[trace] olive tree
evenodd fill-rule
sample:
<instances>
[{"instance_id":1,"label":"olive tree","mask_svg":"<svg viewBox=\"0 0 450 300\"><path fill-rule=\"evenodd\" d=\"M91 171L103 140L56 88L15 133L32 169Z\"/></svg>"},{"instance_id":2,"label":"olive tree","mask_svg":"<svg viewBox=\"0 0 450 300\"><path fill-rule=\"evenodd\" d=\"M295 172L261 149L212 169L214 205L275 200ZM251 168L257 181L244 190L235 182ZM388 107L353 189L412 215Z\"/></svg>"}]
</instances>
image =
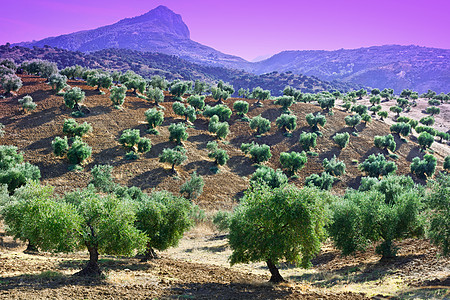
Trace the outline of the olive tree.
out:
<instances>
[{"instance_id":1,"label":"olive tree","mask_svg":"<svg viewBox=\"0 0 450 300\"><path fill-rule=\"evenodd\" d=\"M307 114L306 116L306 120L309 126L311 126L312 130L315 132L319 131L319 125L323 127L324 127L327 121L325 116L320 113L320 112L315 115L315 116L311 113Z\"/></svg>"},{"instance_id":2,"label":"olive tree","mask_svg":"<svg viewBox=\"0 0 450 300\"><path fill-rule=\"evenodd\" d=\"M215 115L217 115L220 121L222 122L226 121L231 117L232 113L231 109L227 107L228 106L221 104L215 105L217 106L212 107L208 105L205 108L203 115L210 118Z\"/></svg>"},{"instance_id":3,"label":"olive tree","mask_svg":"<svg viewBox=\"0 0 450 300\"><path fill-rule=\"evenodd\" d=\"M276 119L276 123L277 127L286 131L288 130L291 131L295 130L297 126L297 116L296 116L292 114L282 114L281 116Z\"/></svg>"},{"instance_id":4,"label":"olive tree","mask_svg":"<svg viewBox=\"0 0 450 300\"><path fill-rule=\"evenodd\" d=\"M317 134L315 133L310 133L304 132L300 135L299 142L305 151L309 151L311 148L315 148L317 145Z\"/></svg>"},{"instance_id":5,"label":"olive tree","mask_svg":"<svg viewBox=\"0 0 450 300\"><path fill-rule=\"evenodd\" d=\"M241 145L241 149L245 154L249 154L253 160L257 163L268 161L272 156L270 149L270 146L264 144L262 145L253 142L251 143L242 143Z\"/></svg>"},{"instance_id":6,"label":"olive tree","mask_svg":"<svg viewBox=\"0 0 450 300\"><path fill-rule=\"evenodd\" d=\"M308 186L315 187L322 190L329 190L331 189L334 182L336 180L335 177L327 172L323 172L319 175L320 174L313 174L305 178L305 186Z\"/></svg>"},{"instance_id":7,"label":"olive tree","mask_svg":"<svg viewBox=\"0 0 450 300\"><path fill-rule=\"evenodd\" d=\"M340 148L345 148L348 144L350 136L349 133L345 132L343 133L337 133L333 138L334 141L338 144Z\"/></svg>"},{"instance_id":8,"label":"olive tree","mask_svg":"<svg viewBox=\"0 0 450 300\"><path fill-rule=\"evenodd\" d=\"M421 132L418 138L418 142L422 149L425 150L431 146L433 144L434 140L434 136L430 134L427 132Z\"/></svg>"},{"instance_id":9,"label":"olive tree","mask_svg":"<svg viewBox=\"0 0 450 300\"><path fill-rule=\"evenodd\" d=\"M335 154L329 161L326 157L323 161L322 164L326 173L327 173L334 176L340 176L344 174L345 174L346 166L344 162L336 158Z\"/></svg>"},{"instance_id":10,"label":"olive tree","mask_svg":"<svg viewBox=\"0 0 450 300\"><path fill-rule=\"evenodd\" d=\"M375 136L374 139L374 143L375 147L382 149L388 149L392 152L394 152L396 148L396 144L394 138L390 133L389 135L383 136Z\"/></svg>"},{"instance_id":11,"label":"olive tree","mask_svg":"<svg viewBox=\"0 0 450 300\"><path fill-rule=\"evenodd\" d=\"M5 91L7 95L10 95L12 91L18 91L22 86L22 80L17 75L13 74L6 74L0 78L0 82L2 87Z\"/></svg>"},{"instance_id":12,"label":"olive tree","mask_svg":"<svg viewBox=\"0 0 450 300\"><path fill-rule=\"evenodd\" d=\"M207 148L210 152L208 153L208 157L214 159L216 164L219 165L225 165L227 162L229 158L228 154L227 154L226 150L222 149L219 148L217 142L212 141L207 143Z\"/></svg>"},{"instance_id":13,"label":"olive tree","mask_svg":"<svg viewBox=\"0 0 450 300\"><path fill-rule=\"evenodd\" d=\"M165 148L159 156L159 161L163 163L167 162L171 164L171 170L175 172L175 166L181 165L187 158L186 154L185 156L186 150L182 147L178 146L172 149L170 148Z\"/></svg>"},{"instance_id":14,"label":"olive tree","mask_svg":"<svg viewBox=\"0 0 450 300\"><path fill-rule=\"evenodd\" d=\"M264 184L271 188L278 188L285 185L288 181L288 177L279 169L274 170L274 169L267 166L262 165L257 168L255 172L251 175L250 182L253 184Z\"/></svg>"},{"instance_id":15,"label":"olive tree","mask_svg":"<svg viewBox=\"0 0 450 300\"><path fill-rule=\"evenodd\" d=\"M418 177L424 179L431 177L435 172L436 167L437 163L437 159L432 155L430 154L426 154L423 159L420 159L420 157L414 157L410 166L411 173L415 174Z\"/></svg>"},{"instance_id":16,"label":"olive tree","mask_svg":"<svg viewBox=\"0 0 450 300\"><path fill-rule=\"evenodd\" d=\"M249 125L251 129L255 130L256 129L257 134L261 135L262 134L269 131L271 127L270 121L268 119L264 118L260 115L253 117L250 121Z\"/></svg>"},{"instance_id":17,"label":"olive tree","mask_svg":"<svg viewBox=\"0 0 450 300\"><path fill-rule=\"evenodd\" d=\"M397 133L395 134L401 135L405 137L409 135L411 131L411 125L408 123L398 122L400 123L398 123L391 125L390 130L393 133Z\"/></svg>"},{"instance_id":18,"label":"olive tree","mask_svg":"<svg viewBox=\"0 0 450 300\"><path fill-rule=\"evenodd\" d=\"M295 101L294 97L290 96L282 96L275 98L275 103L273 104L282 106L283 112L285 113L289 113L289 108Z\"/></svg>"},{"instance_id":19,"label":"olive tree","mask_svg":"<svg viewBox=\"0 0 450 300\"><path fill-rule=\"evenodd\" d=\"M184 141L187 140L188 136L189 136L187 132L186 131L186 127L184 124L178 123L179 124L172 123L169 127L169 134L170 132L169 139L171 141L176 141L177 144L181 144L183 140Z\"/></svg>"},{"instance_id":20,"label":"olive tree","mask_svg":"<svg viewBox=\"0 0 450 300\"><path fill-rule=\"evenodd\" d=\"M247 101L244 101L240 100L235 102L234 101L233 108L239 116L243 116L247 113L249 109L249 105Z\"/></svg>"},{"instance_id":21,"label":"olive tree","mask_svg":"<svg viewBox=\"0 0 450 300\"><path fill-rule=\"evenodd\" d=\"M27 113L36 109L37 105L33 100L31 96L27 95L22 98L18 100L19 104L21 104L23 109L25 113Z\"/></svg>"},{"instance_id":22,"label":"olive tree","mask_svg":"<svg viewBox=\"0 0 450 300\"><path fill-rule=\"evenodd\" d=\"M151 108L153 109L149 109L144 113L148 124L150 128L149 128L148 132L154 134L159 134L155 127L160 126L164 121L164 112L155 108Z\"/></svg>"},{"instance_id":23,"label":"olive tree","mask_svg":"<svg viewBox=\"0 0 450 300\"><path fill-rule=\"evenodd\" d=\"M179 81L172 85L171 84L170 91L172 95L173 95L175 100L182 101L182 96L189 90L190 86L188 82L183 81Z\"/></svg>"},{"instance_id":24,"label":"olive tree","mask_svg":"<svg viewBox=\"0 0 450 300\"><path fill-rule=\"evenodd\" d=\"M290 174L294 175L297 171L302 169L305 165L307 162L307 157L305 152L300 153L292 151L293 152L287 153L289 152L282 152L280 155L280 164L281 164L283 168L287 169Z\"/></svg>"},{"instance_id":25,"label":"olive tree","mask_svg":"<svg viewBox=\"0 0 450 300\"><path fill-rule=\"evenodd\" d=\"M187 102L193 107L197 110L198 110L202 111L205 107L205 96L196 95L192 95L187 98Z\"/></svg>"},{"instance_id":26,"label":"olive tree","mask_svg":"<svg viewBox=\"0 0 450 300\"><path fill-rule=\"evenodd\" d=\"M50 76L49 80L49 84L56 93L58 93L67 86L67 77L64 75L58 74L54 74Z\"/></svg>"},{"instance_id":27,"label":"olive tree","mask_svg":"<svg viewBox=\"0 0 450 300\"><path fill-rule=\"evenodd\" d=\"M114 108L119 109L123 104L125 100L126 96L127 88L128 90L127 86L123 85L119 86L112 86L110 90L110 99L114 107Z\"/></svg>"},{"instance_id":28,"label":"olive tree","mask_svg":"<svg viewBox=\"0 0 450 300\"><path fill-rule=\"evenodd\" d=\"M164 95L163 91L159 88L158 87L154 87L151 85L146 88L145 93L146 97L150 100L152 100L156 102L154 103L158 106L160 105L159 103L164 101Z\"/></svg>"},{"instance_id":29,"label":"olive tree","mask_svg":"<svg viewBox=\"0 0 450 300\"><path fill-rule=\"evenodd\" d=\"M359 169L364 172L371 177L378 177L382 175L387 175L393 173L398 169L395 163L391 161L387 161L383 154L374 155L376 154L371 154L366 160L359 165Z\"/></svg>"},{"instance_id":30,"label":"olive tree","mask_svg":"<svg viewBox=\"0 0 450 300\"><path fill-rule=\"evenodd\" d=\"M185 194L187 195L187 199L192 200L193 200L197 198L202 194L204 185L204 181L203 178L194 171L191 175L189 180L186 181L180 188L180 194L184 195Z\"/></svg>"},{"instance_id":31,"label":"olive tree","mask_svg":"<svg viewBox=\"0 0 450 300\"><path fill-rule=\"evenodd\" d=\"M256 104L258 105L262 105L261 101L265 100L270 98L270 90L264 90L260 87L259 86L254 88L253 89L250 97L258 100Z\"/></svg>"},{"instance_id":32,"label":"olive tree","mask_svg":"<svg viewBox=\"0 0 450 300\"><path fill-rule=\"evenodd\" d=\"M68 91L64 93L64 97L65 105L69 108L71 109L76 108L78 109L80 104L84 101L85 97L85 93L78 87L73 87L68 90Z\"/></svg>"}]
</instances>

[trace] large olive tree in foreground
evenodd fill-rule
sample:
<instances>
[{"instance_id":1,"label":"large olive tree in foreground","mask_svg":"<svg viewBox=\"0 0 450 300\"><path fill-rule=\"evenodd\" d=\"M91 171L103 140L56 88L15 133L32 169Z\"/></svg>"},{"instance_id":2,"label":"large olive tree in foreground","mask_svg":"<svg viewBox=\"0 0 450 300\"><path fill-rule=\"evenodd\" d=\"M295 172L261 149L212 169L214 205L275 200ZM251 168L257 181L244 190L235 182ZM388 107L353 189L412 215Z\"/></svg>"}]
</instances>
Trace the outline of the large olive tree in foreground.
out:
<instances>
[{"instance_id":1,"label":"large olive tree in foreground","mask_svg":"<svg viewBox=\"0 0 450 300\"><path fill-rule=\"evenodd\" d=\"M276 266L279 261L284 260L294 263L300 263L304 268L311 265L310 261L320 250L320 242L324 235L323 229L325 222L323 200L330 197L328 193L319 191L314 188L307 187L300 190L292 185L273 189L263 185L254 185L249 189L232 216L230 227L229 244L233 252L230 258L231 264L265 261L271 273L270 282L278 283L284 281Z\"/></svg>"}]
</instances>

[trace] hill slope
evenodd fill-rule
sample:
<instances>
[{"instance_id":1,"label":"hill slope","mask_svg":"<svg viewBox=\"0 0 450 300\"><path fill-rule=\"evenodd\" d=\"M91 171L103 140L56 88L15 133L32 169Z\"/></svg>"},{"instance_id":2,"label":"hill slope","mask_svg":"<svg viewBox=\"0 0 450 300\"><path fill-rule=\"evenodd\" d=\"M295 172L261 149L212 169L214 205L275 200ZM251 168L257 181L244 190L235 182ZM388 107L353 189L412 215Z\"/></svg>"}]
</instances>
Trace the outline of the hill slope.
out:
<instances>
[{"instance_id":1,"label":"hill slope","mask_svg":"<svg viewBox=\"0 0 450 300\"><path fill-rule=\"evenodd\" d=\"M424 94L429 88L437 92L450 92L450 50L413 46L386 45L373 47L347 50L343 49L334 51L284 51L260 62L252 64L250 70L258 74L274 71L284 72L290 71L307 75L313 75L328 81L335 80L357 83L375 88L393 88L398 94L402 89L409 88Z\"/></svg>"}]
</instances>

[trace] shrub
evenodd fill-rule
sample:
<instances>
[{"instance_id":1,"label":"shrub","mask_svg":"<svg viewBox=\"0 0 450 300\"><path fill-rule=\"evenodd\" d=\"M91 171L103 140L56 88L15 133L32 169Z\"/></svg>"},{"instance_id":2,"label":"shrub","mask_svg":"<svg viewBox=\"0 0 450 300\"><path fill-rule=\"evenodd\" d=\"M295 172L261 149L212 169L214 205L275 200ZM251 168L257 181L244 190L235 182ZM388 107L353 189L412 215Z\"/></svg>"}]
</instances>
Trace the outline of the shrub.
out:
<instances>
[{"instance_id":1,"label":"shrub","mask_svg":"<svg viewBox=\"0 0 450 300\"><path fill-rule=\"evenodd\" d=\"M442 254L446 256L450 255L450 175L441 174L436 180L431 182L429 185L431 191L426 198L427 205L432 212L429 217L429 222L428 235L432 243L441 247Z\"/></svg>"},{"instance_id":2,"label":"shrub","mask_svg":"<svg viewBox=\"0 0 450 300\"><path fill-rule=\"evenodd\" d=\"M344 120L347 125L355 129L358 124L360 124L361 120L361 116L359 114L355 114L357 115L346 116Z\"/></svg>"},{"instance_id":3,"label":"shrub","mask_svg":"<svg viewBox=\"0 0 450 300\"><path fill-rule=\"evenodd\" d=\"M165 90L167 88L168 84L167 80L166 80L162 77L158 75L153 75L155 76L152 76L148 86L156 89L157 88L161 90Z\"/></svg>"},{"instance_id":4,"label":"shrub","mask_svg":"<svg viewBox=\"0 0 450 300\"><path fill-rule=\"evenodd\" d=\"M133 91L136 95L138 91L142 94L145 92L146 84L146 80L141 76L130 70L128 70L128 71L121 75L119 79L120 83L126 86L128 90L129 89L133 90Z\"/></svg>"},{"instance_id":5,"label":"shrub","mask_svg":"<svg viewBox=\"0 0 450 300\"><path fill-rule=\"evenodd\" d=\"M146 254L143 260L156 257L155 249L162 251L177 245L179 240L183 237L184 232L188 230L193 224L190 216L192 208L192 204L184 198L175 196L169 192L165 191L155 191L147 197L140 201L136 215L136 227L143 232L149 237Z\"/></svg>"},{"instance_id":6,"label":"shrub","mask_svg":"<svg viewBox=\"0 0 450 300\"><path fill-rule=\"evenodd\" d=\"M435 106L431 106L426 108L426 112L427 114L436 115L440 113L440 108Z\"/></svg>"},{"instance_id":7,"label":"shrub","mask_svg":"<svg viewBox=\"0 0 450 300\"><path fill-rule=\"evenodd\" d=\"M220 139L225 139L229 133L229 124L226 122L219 122L215 124L215 130L216 136Z\"/></svg>"},{"instance_id":8,"label":"shrub","mask_svg":"<svg viewBox=\"0 0 450 300\"><path fill-rule=\"evenodd\" d=\"M13 71L14 73L17 69L17 66L14 61L13 59L7 58L0 61L0 66L4 66L4 67L9 69Z\"/></svg>"},{"instance_id":9,"label":"shrub","mask_svg":"<svg viewBox=\"0 0 450 300\"><path fill-rule=\"evenodd\" d=\"M139 142L140 138L140 134L139 129L125 129L119 139L119 143L124 147L130 150Z\"/></svg>"},{"instance_id":10,"label":"shrub","mask_svg":"<svg viewBox=\"0 0 450 300\"><path fill-rule=\"evenodd\" d=\"M70 163L74 165L78 165L83 163L84 161L90 157L92 152L92 148L90 147L79 138L75 138L75 139L67 153L67 157Z\"/></svg>"},{"instance_id":11,"label":"shrub","mask_svg":"<svg viewBox=\"0 0 450 300\"><path fill-rule=\"evenodd\" d=\"M371 122L372 120L371 116L368 114L363 114L361 118L361 120L365 122L366 124Z\"/></svg>"},{"instance_id":12,"label":"shrub","mask_svg":"<svg viewBox=\"0 0 450 300\"><path fill-rule=\"evenodd\" d=\"M445 140L448 140L446 141L450 140L450 135L449 133L437 131L436 134L436 136L440 138L440 141L438 141L442 143L444 139Z\"/></svg>"},{"instance_id":13,"label":"shrub","mask_svg":"<svg viewBox=\"0 0 450 300\"><path fill-rule=\"evenodd\" d=\"M150 151L152 144L151 145L151 140L148 138L140 138L140 139L137 144L137 149L139 153L146 153Z\"/></svg>"},{"instance_id":14,"label":"shrub","mask_svg":"<svg viewBox=\"0 0 450 300\"><path fill-rule=\"evenodd\" d=\"M274 104L282 106L282 108L284 112L288 112L289 110L289 108L295 101L294 97L290 96L281 96L276 98Z\"/></svg>"},{"instance_id":15,"label":"shrub","mask_svg":"<svg viewBox=\"0 0 450 300\"><path fill-rule=\"evenodd\" d=\"M217 115L220 121L223 122L229 119L232 113L231 109L230 109L226 106L221 104L215 105L217 106L212 107L208 105L205 108L203 115L210 118L215 115Z\"/></svg>"},{"instance_id":16,"label":"shrub","mask_svg":"<svg viewBox=\"0 0 450 300\"><path fill-rule=\"evenodd\" d=\"M272 155L269 146L264 144L262 145L257 144L252 142L251 144L244 144L246 143L241 144L241 149L244 153L248 153L251 157L256 163L260 163L266 161L270 159Z\"/></svg>"},{"instance_id":17,"label":"shrub","mask_svg":"<svg viewBox=\"0 0 450 300\"><path fill-rule=\"evenodd\" d=\"M299 142L305 151L309 151L311 148L315 148L317 144L317 134L315 133L308 133L304 132L300 135Z\"/></svg>"},{"instance_id":18,"label":"shrub","mask_svg":"<svg viewBox=\"0 0 450 300\"><path fill-rule=\"evenodd\" d=\"M308 186L314 186L322 190L330 190L335 180L335 177L331 175L326 172L324 172L320 175L316 174L313 174L309 176L305 179L305 185Z\"/></svg>"},{"instance_id":19,"label":"shrub","mask_svg":"<svg viewBox=\"0 0 450 300\"><path fill-rule=\"evenodd\" d=\"M361 117L365 114L367 113L368 107L364 105L357 105L352 107L351 111L355 112L361 116Z\"/></svg>"},{"instance_id":20,"label":"shrub","mask_svg":"<svg viewBox=\"0 0 450 300\"><path fill-rule=\"evenodd\" d=\"M21 99L18 100L19 104L22 104L23 109L25 112L26 113L34 110L35 108L36 110L37 105L33 100L31 96L27 95L28 96L25 96Z\"/></svg>"},{"instance_id":21,"label":"shrub","mask_svg":"<svg viewBox=\"0 0 450 300\"><path fill-rule=\"evenodd\" d=\"M165 148L159 156L159 161L163 163L166 162L170 163L172 165L171 170L175 172L175 165L181 165L187 158L186 154L185 156L186 151L185 149L179 146L178 146L173 149L167 148Z\"/></svg>"},{"instance_id":22,"label":"shrub","mask_svg":"<svg viewBox=\"0 0 450 300\"><path fill-rule=\"evenodd\" d=\"M419 135L418 140L418 142L422 149L425 150L431 146L434 141L434 137L430 134L427 132L423 132Z\"/></svg>"},{"instance_id":23,"label":"shrub","mask_svg":"<svg viewBox=\"0 0 450 300\"><path fill-rule=\"evenodd\" d=\"M64 97L65 105L69 108L73 109L74 107L78 107L79 104L82 103L85 97L85 93L78 87L71 87L64 95Z\"/></svg>"},{"instance_id":24,"label":"shrub","mask_svg":"<svg viewBox=\"0 0 450 300\"><path fill-rule=\"evenodd\" d=\"M338 144L340 148L345 148L348 144L350 136L349 133L345 132L343 133L337 133L333 138L334 141Z\"/></svg>"},{"instance_id":25,"label":"shrub","mask_svg":"<svg viewBox=\"0 0 450 300\"><path fill-rule=\"evenodd\" d=\"M443 166L444 170L450 171L450 155L448 156L446 156L444 162Z\"/></svg>"},{"instance_id":26,"label":"shrub","mask_svg":"<svg viewBox=\"0 0 450 300\"><path fill-rule=\"evenodd\" d=\"M435 122L435 121L434 117L430 116L426 116L428 117L424 117L419 120L419 122L427 126L430 126L434 124Z\"/></svg>"},{"instance_id":27,"label":"shrub","mask_svg":"<svg viewBox=\"0 0 450 300\"><path fill-rule=\"evenodd\" d=\"M118 108L122 106L126 98L127 86L123 85L119 86L115 86L111 87L110 94L110 99L112 103L115 108Z\"/></svg>"},{"instance_id":28,"label":"shrub","mask_svg":"<svg viewBox=\"0 0 450 300\"><path fill-rule=\"evenodd\" d=\"M328 230L337 248L341 250L344 255L350 254L358 250L364 250L366 246L381 239L382 243L376 248L376 252L380 254L385 258L395 257L396 249L391 242L404 237L411 232L411 228L417 227L419 222L420 202L420 197L414 189L400 195L391 203L386 202L383 194L377 191L369 191L365 192L357 191L349 191L342 200L332 204L332 221Z\"/></svg>"},{"instance_id":29,"label":"shrub","mask_svg":"<svg viewBox=\"0 0 450 300\"><path fill-rule=\"evenodd\" d=\"M349 101L345 101L343 105L342 103L342 107L346 110L344 111L349 111L351 109L352 105L353 104Z\"/></svg>"},{"instance_id":30,"label":"shrub","mask_svg":"<svg viewBox=\"0 0 450 300\"><path fill-rule=\"evenodd\" d=\"M400 123L396 123L392 125L391 124L390 130L392 133L396 133L405 137L409 135L411 131L411 126L409 123L405 123L401 122Z\"/></svg>"},{"instance_id":31,"label":"shrub","mask_svg":"<svg viewBox=\"0 0 450 300\"><path fill-rule=\"evenodd\" d=\"M284 90L283 91L283 95L287 96L291 96L294 97L294 101L298 102L299 101L302 99L302 94L300 90L297 90L290 86L286 86Z\"/></svg>"},{"instance_id":32,"label":"shrub","mask_svg":"<svg viewBox=\"0 0 450 300\"><path fill-rule=\"evenodd\" d=\"M335 98L322 98L317 101L322 109L327 111L331 111L332 109L335 105Z\"/></svg>"},{"instance_id":33,"label":"shrub","mask_svg":"<svg viewBox=\"0 0 450 300\"><path fill-rule=\"evenodd\" d=\"M258 134L264 134L264 133L269 131L271 127L270 121L267 119L260 116L262 115L258 115L258 116L253 117L250 121L249 125L251 129L256 130Z\"/></svg>"},{"instance_id":34,"label":"shrub","mask_svg":"<svg viewBox=\"0 0 450 300\"><path fill-rule=\"evenodd\" d=\"M318 131L319 129L318 125L324 127L327 121L325 116L319 113L315 116L311 113L306 115L306 120L309 125L310 126L311 126L313 131Z\"/></svg>"},{"instance_id":35,"label":"shrub","mask_svg":"<svg viewBox=\"0 0 450 300\"><path fill-rule=\"evenodd\" d=\"M390 133L389 135L383 136L375 136L374 139L374 143L375 147L382 149L388 149L392 152L394 152L396 148L396 144L394 138Z\"/></svg>"},{"instance_id":36,"label":"shrub","mask_svg":"<svg viewBox=\"0 0 450 300\"><path fill-rule=\"evenodd\" d=\"M415 129L415 130L417 133L421 133L426 132L433 136L435 136L437 135L437 131L433 128L426 126L417 126Z\"/></svg>"},{"instance_id":37,"label":"shrub","mask_svg":"<svg viewBox=\"0 0 450 300\"><path fill-rule=\"evenodd\" d=\"M216 164L219 165L225 165L227 162L229 158L229 157L226 151L223 149L218 148L217 142L208 142L207 144L207 148L210 152L209 151L208 157L214 159Z\"/></svg>"},{"instance_id":38,"label":"shrub","mask_svg":"<svg viewBox=\"0 0 450 300\"><path fill-rule=\"evenodd\" d=\"M196 199L197 198L202 194L204 185L204 181L203 178L194 171L191 175L190 179L185 182L180 188L180 194L186 194L187 199L192 200Z\"/></svg>"},{"instance_id":39,"label":"shrub","mask_svg":"<svg viewBox=\"0 0 450 300\"><path fill-rule=\"evenodd\" d=\"M438 106L442 103L438 100L436 99L432 99L428 101L428 104L431 106Z\"/></svg>"},{"instance_id":40,"label":"shrub","mask_svg":"<svg viewBox=\"0 0 450 300\"><path fill-rule=\"evenodd\" d=\"M145 112L145 116L150 128L149 131L151 133L158 134L158 131L154 128L161 125L164 121L164 112L155 108L151 108L153 109L149 109Z\"/></svg>"},{"instance_id":41,"label":"shrub","mask_svg":"<svg viewBox=\"0 0 450 300\"><path fill-rule=\"evenodd\" d=\"M383 154L377 154L379 155L371 154L365 161L359 165L359 169L364 172L371 177L378 177L382 175L387 175L393 173L398 169L395 163L387 161Z\"/></svg>"},{"instance_id":42,"label":"shrub","mask_svg":"<svg viewBox=\"0 0 450 300\"><path fill-rule=\"evenodd\" d=\"M8 95L9 94L13 91L18 91L22 86L22 80L17 75L13 74L7 74L3 76L2 77L0 81L2 87L5 91Z\"/></svg>"},{"instance_id":43,"label":"shrub","mask_svg":"<svg viewBox=\"0 0 450 300\"><path fill-rule=\"evenodd\" d=\"M377 96L374 96L369 99L371 100L369 100L372 105L373 108L376 104L380 104L381 100L381 97Z\"/></svg>"},{"instance_id":44,"label":"shrub","mask_svg":"<svg viewBox=\"0 0 450 300\"><path fill-rule=\"evenodd\" d=\"M230 258L231 264L265 261L272 275L270 281L274 283L284 281L283 277L279 274L276 264L282 259L295 263L300 263L304 268L311 265L310 261L320 250L320 242L324 235L325 214L322 202L324 198L330 198L328 194L319 193L314 189L308 188L300 189L290 186L274 189L267 187L260 186L251 189L247 192L231 218L229 244L233 252Z\"/></svg>"},{"instance_id":45,"label":"shrub","mask_svg":"<svg viewBox=\"0 0 450 300\"><path fill-rule=\"evenodd\" d=\"M260 87L259 86L254 88L253 89L250 97L254 99L258 99L257 104L261 104L261 100L265 100L270 98L270 90L264 90Z\"/></svg>"},{"instance_id":46,"label":"shrub","mask_svg":"<svg viewBox=\"0 0 450 300\"><path fill-rule=\"evenodd\" d=\"M186 127L185 125L180 123L178 124L172 123L169 127L169 134L170 132L169 139L171 141L176 141L177 144L182 144L180 143L184 140L187 140L188 136L188 134L186 131Z\"/></svg>"},{"instance_id":47,"label":"shrub","mask_svg":"<svg viewBox=\"0 0 450 300\"><path fill-rule=\"evenodd\" d=\"M422 160L418 157L413 158L410 168L411 169L411 173L415 174L418 177L424 179L433 175L435 171L437 160L434 156L430 154L426 154L423 160Z\"/></svg>"},{"instance_id":48,"label":"shrub","mask_svg":"<svg viewBox=\"0 0 450 300\"><path fill-rule=\"evenodd\" d=\"M276 119L276 124L278 128L291 131L295 130L297 126L297 117L294 115L286 114L282 114L281 116Z\"/></svg>"},{"instance_id":49,"label":"shrub","mask_svg":"<svg viewBox=\"0 0 450 300\"><path fill-rule=\"evenodd\" d=\"M50 78L51 75L58 73L58 70L57 65L55 62L51 62L44 60L38 59L34 59L30 61L26 61L22 63L21 68L29 74L37 75L44 78Z\"/></svg>"},{"instance_id":50,"label":"shrub","mask_svg":"<svg viewBox=\"0 0 450 300\"><path fill-rule=\"evenodd\" d=\"M261 183L266 185L270 187L271 188L276 188L280 187L284 185L288 182L288 179L286 175L279 169L275 170L269 167L265 166L259 166L256 170L252 175L250 179L251 184L252 183L261 184Z\"/></svg>"},{"instance_id":51,"label":"shrub","mask_svg":"<svg viewBox=\"0 0 450 300\"><path fill-rule=\"evenodd\" d=\"M96 189L102 192L107 193L112 192L116 189L116 184L113 182L111 174L113 167L109 165L96 165L91 169L91 173L92 179L89 184L93 184Z\"/></svg>"},{"instance_id":52,"label":"shrub","mask_svg":"<svg viewBox=\"0 0 450 300\"><path fill-rule=\"evenodd\" d=\"M296 152L292 152L288 153L283 151L280 155L280 162L283 168L288 169L289 174L294 174L299 170L303 168L307 162L307 157L305 152L300 153Z\"/></svg>"},{"instance_id":53,"label":"shrub","mask_svg":"<svg viewBox=\"0 0 450 300\"><path fill-rule=\"evenodd\" d=\"M58 137L54 137L56 138L52 141L52 146L53 152L56 156L60 157L64 156L67 152L69 148L67 137L62 138Z\"/></svg>"},{"instance_id":54,"label":"shrub","mask_svg":"<svg viewBox=\"0 0 450 300\"><path fill-rule=\"evenodd\" d=\"M187 102L193 107L197 110L203 110L205 107L205 96L196 95L192 95L187 98Z\"/></svg>"},{"instance_id":55,"label":"shrub","mask_svg":"<svg viewBox=\"0 0 450 300\"><path fill-rule=\"evenodd\" d=\"M54 74L50 76L49 80L49 84L56 93L60 92L61 90L67 86L67 77L63 75L59 74Z\"/></svg>"},{"instance_id":56,"label":"shrub","mask_svg":"<svg viewBox=\"0 0 450 300\"><path fill-rule=\"evenodd\" d=\"M337 159L335 155L334 155L332 159L328 160L326 157L323 161L323 165L325 172L331 175L336 176L340 176L344 174L345 174L346 166L344 162Z\"/></svg>"},{"instance_id":57,"label":"shrub","mask_svg":"<svg viewBox=\"0 0 450 300\"><path fill-rule=\"evenodd\" d=\"M357 91L356 90L355 94L358 98L359 96L360 101L361 100L363 96L367 95L367 91L365 89L361 89Z\"/></svg>"},{"instance_id":58,"label":"shrub","mask_svg":"<svg viewBox=\"0 0 450 300\"><path fill-rule=\"evenodd\" d=\"M196 113L195 108L189 105L186 108L183 103L178 102L174 102L172 106L173 110L174 110L175 114L185 117L185 121L187 122L188 118L190 122L194 122L196 119Z\"/></svg>"},{"instance_id":59,"label":"shrub","mask_svg":"<svg viewBox=\"0 0 450 300\"><path fill-rule=\"evenodd\" d=\"M70 137L73 137L77 136L81 138L82 137L88 133L92 131L92 126L86 122L82 124L78 124L74 119L65 119L63 126L63 133Z\"/></svg>"},{"instance_id":60,"label":"shrub","mask_svg":"<svg viewBox=\"0 0 450 300\"><path fill-rule=\"evenodd\" d=\"M158 107L160 105L159 103L164 101L164 94L162 90L160 88L156 87L149 86L145 91L145 94L148 99L151 100L155 101L155 103Z\"/></svg>"},{"instance_id":61,"label":"shrub","mask_svg":"<svg viewBox=\"0 0 450 300\"><path fill-rule=\"evenodd\" d=\"M232 213L225 211L221 211L219 210L213 217L213 223L219 232L223 232L229 230L230 225L231 221Z\"/></svg>"},{"instance_id":62,"label":"shrub","mask_svg":"<svg viewBox=\"0 0 450 300\"><path fill-rule=\"evenodd\" d=\"M249 105L247 101L244 101L240 100L235 102L234 101L233 108L239 116L243 116L247 113L249 109Z\"/></svg>"}]
</instances>

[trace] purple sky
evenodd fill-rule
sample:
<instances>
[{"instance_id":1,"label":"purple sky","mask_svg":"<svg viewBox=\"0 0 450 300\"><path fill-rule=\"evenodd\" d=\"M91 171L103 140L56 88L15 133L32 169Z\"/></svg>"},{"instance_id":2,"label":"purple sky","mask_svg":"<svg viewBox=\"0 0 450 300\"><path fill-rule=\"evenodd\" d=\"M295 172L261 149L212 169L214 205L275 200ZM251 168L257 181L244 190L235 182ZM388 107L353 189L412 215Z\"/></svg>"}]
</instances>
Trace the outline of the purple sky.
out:
<instances>
[{"instance_id":1,"label":"purple sky","mask_svg":"<svg viewBox=\"0 0 450 300\"><path fill-rule=\"evenodd\" d=\"M411 44L450 49L450 0L278 0L274 1L254 0L229 0L225 1L211 0L128 0L124 1L102 0L0 0L0 44L34 40L111 24L123 18L140 15L162 4L182 15L184 21L190 29L192 39L226 53L237 55L249 60L259 56L274 54L283 50L291 50L355 48L374 45L395 44L407 45Z\"/></svg>"}]
</instances>

